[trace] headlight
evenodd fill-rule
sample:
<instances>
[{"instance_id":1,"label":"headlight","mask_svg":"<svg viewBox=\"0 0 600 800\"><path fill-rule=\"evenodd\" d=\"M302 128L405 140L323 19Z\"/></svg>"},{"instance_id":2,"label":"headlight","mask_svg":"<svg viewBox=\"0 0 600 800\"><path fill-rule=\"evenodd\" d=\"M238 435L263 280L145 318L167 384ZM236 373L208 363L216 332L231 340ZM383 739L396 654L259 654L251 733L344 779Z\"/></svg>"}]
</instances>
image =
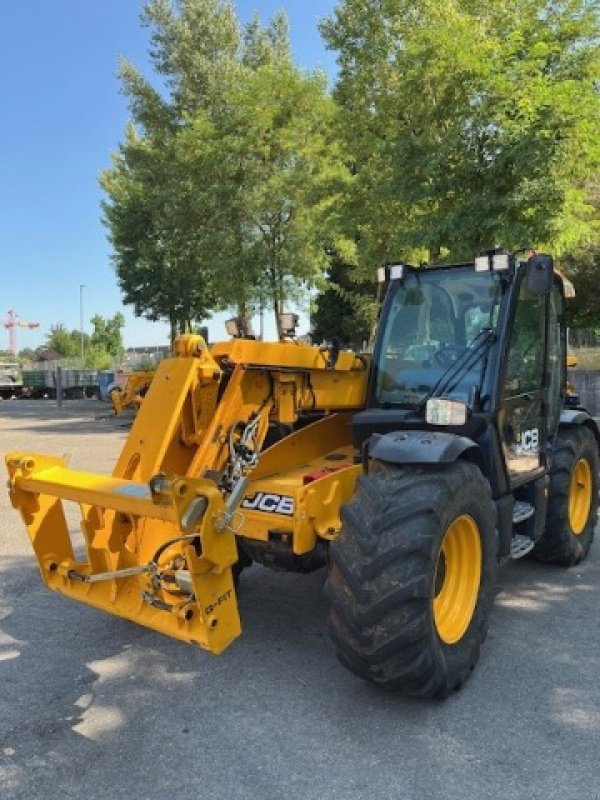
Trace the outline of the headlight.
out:
<instances>
[{"instance_id":1,"label":"headlight","mask_svg":"<svg viewBox=\"0 0 600 800\"><path fill-rule=\"evenodd\" d=\"M449 400L441 398L431 398L427 401L426 412L426 420L428 424L447 426L460 426L466 423L468 415L468 409L465 403L457 401Z\"/></svg>"}]
</instances>

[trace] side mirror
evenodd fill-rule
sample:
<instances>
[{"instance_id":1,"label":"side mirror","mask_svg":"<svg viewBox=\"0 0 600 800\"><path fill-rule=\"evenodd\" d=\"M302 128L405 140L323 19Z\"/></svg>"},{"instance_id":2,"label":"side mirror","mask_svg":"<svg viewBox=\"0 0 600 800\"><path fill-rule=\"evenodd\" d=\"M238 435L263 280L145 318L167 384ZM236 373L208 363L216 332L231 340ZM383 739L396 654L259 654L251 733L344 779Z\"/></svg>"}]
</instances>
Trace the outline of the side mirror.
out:
<instances>
[{"instance_id":1,"label":"side mirror","mask_svg":"<svg viewBox=\"0 0 600 800\"><path fill-rule=\"evenodd\" d=\"M551 293L554 283L554 266L552 256L542 254L538 254L529 258L527 265L527 284L529 292L537 296L543 296Z\"/></svg>"}]
</instances>

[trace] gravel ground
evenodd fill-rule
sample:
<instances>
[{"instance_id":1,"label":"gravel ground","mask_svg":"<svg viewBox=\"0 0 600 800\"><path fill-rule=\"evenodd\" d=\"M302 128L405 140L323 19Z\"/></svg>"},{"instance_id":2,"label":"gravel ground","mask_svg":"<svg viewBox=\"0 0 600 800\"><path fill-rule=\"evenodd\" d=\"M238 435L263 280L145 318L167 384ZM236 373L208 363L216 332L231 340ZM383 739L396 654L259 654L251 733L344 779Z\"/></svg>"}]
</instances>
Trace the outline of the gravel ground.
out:
<instances>
[{"instance_id":1,"label":"gravel ground","mask_svg":"<svg viewBox=\"0 0 600 800\"><path fill-rule=\"evenodd\" d=\"M219 658L48 592L41 583L22 522L3 491L0 500L0 800L54 800L79 798L209 800L234 799L301 800L470 800L526 798L533 800L590 800L600 797L600 700L599 543L583 566L564 571L523 560L504 568L489 635L477 669L463 690L444 703L410 701L387 695L354 678L337 663L326 634L322 571L308 576L274 573L254 565L242 578L240 605L245 634ZM72 466L108 473L128 432L126 420L94 418L108 407L96 401L70 401L60 410L53 401L9 401L0 403L0 449L70 454Z\"/></svg>"}]
</instances>

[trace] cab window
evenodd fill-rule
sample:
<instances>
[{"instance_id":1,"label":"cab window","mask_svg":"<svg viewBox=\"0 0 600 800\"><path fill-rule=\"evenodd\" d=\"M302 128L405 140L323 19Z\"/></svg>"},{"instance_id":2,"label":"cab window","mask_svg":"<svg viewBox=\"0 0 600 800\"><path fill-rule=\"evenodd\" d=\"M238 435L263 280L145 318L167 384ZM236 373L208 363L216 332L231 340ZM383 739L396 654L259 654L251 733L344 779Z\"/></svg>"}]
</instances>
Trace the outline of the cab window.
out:
<instances>
[{"instance_id":1,"label":"cab window","mask_svg":"<svg viewBox=\"0 0 600 800\"><path fill-rule=\"evenodd\" d=\"M522 279L519 293L515 316L508 349L504 384L505 396L514 396L539 390L542 385L545 297L532 295L528 290L526 281Z\"/></svg>"}]
</instances>

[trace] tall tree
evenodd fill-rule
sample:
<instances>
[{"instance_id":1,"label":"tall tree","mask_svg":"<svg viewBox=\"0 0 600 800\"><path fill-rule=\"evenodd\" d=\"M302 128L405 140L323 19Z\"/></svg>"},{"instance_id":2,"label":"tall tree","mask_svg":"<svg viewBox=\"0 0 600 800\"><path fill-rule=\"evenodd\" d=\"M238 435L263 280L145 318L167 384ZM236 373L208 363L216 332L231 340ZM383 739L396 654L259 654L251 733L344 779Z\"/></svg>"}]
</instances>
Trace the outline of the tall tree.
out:
<instances>
[{"instance_id":1,"label":"tall tree","mask_svg":"<svg viewBox=\"0 0 600 800\"><path fill-rule=\"evenodd\" d=\"M81 332L76 330L69 331L61 322L51 326L50 330L46 335L46 349L50 350L60 358L77 358L81 352ZM89 343L89 337L86 333L84 336L84 347Z\"/></svg>"},{"instance_id":2,"label":"tall tree","mask_svg":"<svg viewBox=\"0 0 600 800\"><path fill-rule=\"evenodd\" d=\"M165 319L170 323L171 336L188 331L193 321L205 319L216 301L211 286L209 260L204 261L197 247L197 233L194 229L193 205L189 196L189 182L179 169L175 136L142 135L130 124L125 141L113 162L113 168L102 173L101 182L111 201L104 204L104 216L110 232L118 281L125 303L133 305L136 314L152 320Z\"/></svg>"},{"instance_id":3,"label":"tall tree","mask_svg":"<svg viewBox=\"0 0 600 800\"><path fill-rule=\"evenodd\" d=\"M144 20L152 29L151 60L166 84L166 92L159 92L129 63L122 68L124 90L129 99L133 119L111 168L100 179L109 199L103 207L111 238L119 283L127 303L133 304L136 314L153 319L168 318L174 333L207 316L211 309L234 305L244 314L257 305L269 305L279 313L296 292L314 281L326 266L324 244L331 240L335 192L346 175L332 131L333 108L322 74L306 74L293 65L286 17L280 12L266 28L255 17L241 34L231 3L218 0L153 0L145 7Z\"/></svg>"},{"instance_id":4,"label":"tall tree","mask_svg":"<svg viewBox=\"0 0 600 800\"><path fill-rule=\"evenodd\" d=\"M141 21L151 29L151 59L156 70L165 79L169 92L169 111L176 120L180 121L199 110L207 110L216 115L227 110L222 102L224 90L237 82L239 71L240 31L233 3L228 0L151 0L145 5ZM138 74L140 85L149 86Z\"/></svg>"},{"instance_id":5,"label":"tall tree","mask_svg":"<svg viewBox=\"0 0 600 800\"><path fill-rule=\"evenodd\" d=\"M231 94L232 116L221 137L222 162L232 165L231 203L239 212L239 274L244 276L250 302L271 306L277 317L305 286L312 286L328 265L326 248L334 236L331 211L334 198L348 176L332 133L334 107L325 92L325 79L321 74L308 75L297 69L287 56L285 47L273 48L271 61L267 60L250 72Z\"/></svg>"},{"instance_id":6,"label":"tall tree","mask_svg":"<svg viewBox=\"0 0 600 800\"><path fill-rule=\"evenodd\" d=\"M571 252L565 254L561 265L574 284L576 293L576 297L567 304L567 310L570 326L577 328L600 328L600 296L598 292L598 285L600 278L600 243L584 245Z\"/></svg>"},{"instance_id":7,"label":"tall tree","mask_svg":"<svg viewBox=\"0 0 600 800\"><path fill-rule=\"evenodd\" d=\"M357 281L354 277L355 270L336 255L332 258L327 277L327 285L316 297L311 318L311 333L314 341L318 343L338 341L343 345L358 350L362 349L369 340L376 318L376 286L374 280Z\"/></svg>"},{"instance_id":8,"label":"tall tree","mask_svg":"<svg viewBox=\"0 0 600 800\"><path fill-rule=\"evenodd\" d=\"M107 353L115 358L121 358L124 352L122 337L122 330L125 324L125 318L122 313L117 312L111 317L105 318L98 314L95 315L90 319L94 329L90 338L90 346L103 350Z\"/></svg>"},{"instance_id":9,"label":"tall tree","mask_svg":"<svg viewBox=\"0 0 600 800\"><path fill-rule=\"evenodd\" d=\"M170 324L172 337L190 329L192 322L204 320L218 302L211 281L211 265L216 256L214 248L199 247L203 232L212 231L211 220L202 215L194 189L179 160L178 136L197 110L218 117L223 111L222 97L226 86L235 79L239 41L238 25L231 3L218 0L183 0L174 4L166 0L153 0L145 6L142 19L151 29L151 58L155 69L167 84L165 97L131 64L123 62L121 72L123 90L129 101L132 119L128 126L124 141L113 158L113 166L101 174L101 184L109 199L103 203L103 211L113 249L117 277L126 303L133 305L135 313L151 320L166 319ZM214 237L210 236L206 238L214 246Z\"/></svg>"},{"instance_id":10,"label":"tall tree","mask_svg":"<svg viewBox=\"0 0 600 800\"><path fill-rule=\"evenodd\" d=\"M334 94L340 106L341 132L353 153L354 188L346 208L348 234L358 234L361 263L416 256L462 258L499 241L511 246L547 242L560 250L587 235L587 210L580 184L584 175L599 169L599 102L594 80L598 78L597 14L588 0L501 0L492 4L479 0L342 0L322 29L329 46L339 52L340 73Z\"/></svg>"}]
</instances>

